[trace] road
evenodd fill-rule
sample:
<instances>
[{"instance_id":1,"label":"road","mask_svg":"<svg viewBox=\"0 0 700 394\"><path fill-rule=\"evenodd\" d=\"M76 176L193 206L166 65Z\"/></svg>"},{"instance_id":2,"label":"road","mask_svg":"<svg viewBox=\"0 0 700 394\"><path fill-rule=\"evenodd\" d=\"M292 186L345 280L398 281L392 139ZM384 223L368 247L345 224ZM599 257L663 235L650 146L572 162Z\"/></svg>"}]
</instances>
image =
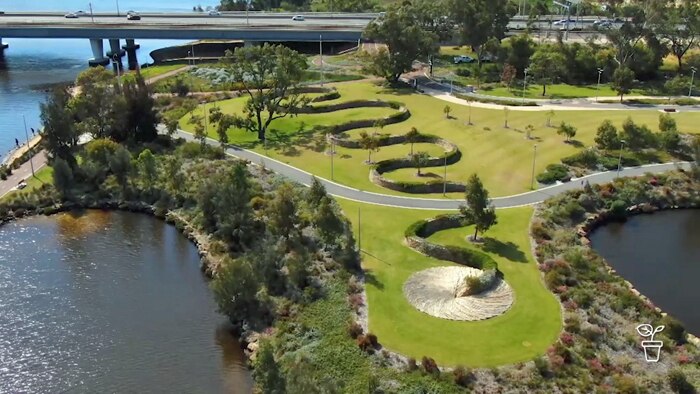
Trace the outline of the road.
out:
<instances>
[{"instance_id":1,"label":"road","mask_svg":"<svg viewBox=\"0 0 700 394\"><path fill-rule=\"evenodd\" d=\"M361 190L347 186L322 178L317 177L324 185L329 194L338 197L370 204L380 205L404 208L430 210L456 210L463 204L463 200L434 199L397 196L375 193ZM592 184L606 183L612 181L617 175L617 171L610 171L593 174L567 182L516 195L492 198L492 203L497 208L508 208L536 204L558 194L583 187L586 181ZM227 154L262 166L301 184L310 185L313 175L305 171L249 150L244 149L230 144L226 150ZM638 176L647 172L660 173L679 168L690 169L690 163L686 162L649 165L622 169L620 176ZM193 135L182 130L178 130L175 135L189 141L196 141ZM212 146L220 146L219 141L209 138L205 141Z\"/></svg>"},{"instance_id":2,"label":"road","mask_svg":"<svg viewBox=\"0 0 700 394\"><path fill-rule=\"evenodd\" d=\"M8 193L15 189L20 182L27 179L32 176L31 165L34 164L34 171L36 172L47 164L46 152L43 150L35 155L31 163L28 161L23 164L17 169L13 171L12 175L7 178L8 179L0 182L0 198L4 197Z\"/></svg>"}]
</instances>

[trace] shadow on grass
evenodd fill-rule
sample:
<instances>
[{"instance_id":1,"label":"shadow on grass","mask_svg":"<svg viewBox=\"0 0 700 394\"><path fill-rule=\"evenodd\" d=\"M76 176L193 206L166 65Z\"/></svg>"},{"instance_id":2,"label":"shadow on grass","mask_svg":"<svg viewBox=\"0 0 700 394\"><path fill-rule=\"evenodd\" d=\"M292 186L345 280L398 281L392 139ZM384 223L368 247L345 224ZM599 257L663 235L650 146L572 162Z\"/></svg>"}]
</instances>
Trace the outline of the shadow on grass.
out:
<instances>
[{"instance_id":1,"label":"shadow on grass","mask_svg":"<svg viewBox=\"0 0 700 394\"><path fill-rule=\"evenodd\" d=\"M377 280L376 276L372 273L372 271L367 270L364 272L365 280L366 284L369 284L380 290L384 290L384 284L378 280Z\"/></svg>"},{"instance_id":2,"label":"shadow on grass","mask_svg":"<svg viewBox=\"0 0 700 394\"><path fill-rule=\"evenodd\" d=\"M567 141L566 143L578 148L583 148L584 146L585 145L581 142L577 140L572 140L574 139Z\"/></svg>"},{"instance_id":3,"label":"shadow on grass","mask_svg":"<svg viewBox=\"0 0 700 394\"><path fill-rule=\"evenodd\" d=\"M527 258L524 252L519 249L517 245L510 241L505 243L501 241L491 238L484 238L484 241L482 249L486 252L493 253L498 255L511 261L527 263Z\"/></svg>"}]
</instances>

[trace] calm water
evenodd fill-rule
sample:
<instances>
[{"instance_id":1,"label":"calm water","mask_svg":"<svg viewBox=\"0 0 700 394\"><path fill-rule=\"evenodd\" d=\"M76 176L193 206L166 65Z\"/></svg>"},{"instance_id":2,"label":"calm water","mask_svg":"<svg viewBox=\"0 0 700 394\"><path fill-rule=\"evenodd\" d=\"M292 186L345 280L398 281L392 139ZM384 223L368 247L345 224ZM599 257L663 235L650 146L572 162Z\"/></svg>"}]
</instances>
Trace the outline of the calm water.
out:
<instances>
[{"instance_id":1,"label":"calm water","mask_svg":"<svg viewBox=\"0 0 700 394\"><path fill-rule=\"evenodd\" d=\"M700 273L700 210L675 210L647 215L634 216L624 224L609 224L595 231L591 238L594 249L603 256L620 275L632 283L643 294L647 296L662 309L683 322L689 331L700 336L700 288L697 283Z\"/></svg>"},{"instance_id":2,"label":"calm water","mask_svg":"<svg viewBox=\"0 0 700 394\"><path fill-rule=\"evenodd\" d=\"M28 126L36 129L40 126L39 105L45 98L46 84L50 84L73 81L79 72L87 67L87 62L92 56L89 41L85 39L17 39L1 37L11 47L5 51L4 62L0 62L0 160L15 144L15 137L21 141L25 139L22 115L26 116ZM82 10L88 10L88 1L78 0L0 0L0 11L55 11L64 12ZM218 4L217 0L147 0L119 0L119 7L122 13L127 10L148 11L191 11L194 5L200 4L204 7ZM138 53L139 63L146 63L152 60L149 55L152 50L182 43L184 41L164 40L136 40L142 46ZM94 12L116 12L116 2L112 0L92 0L92 4ZM104 41L105 51L110 46ZM125 58L122 63L126 65Z\"/></svg>"},{"instance_id":3,"label":"calm water","mask_svg":"<svg viewBox=\"0 0 700 394\"><path fill-rule=\"evenodd\" d=\"M130 213L91 211L83 215L69 214L25 219L0 227L0 393L130 392L205 393L247 393L250 389L249 375L244 365L241 351L223 316L218 314L211 293L201 272L196 248L172 226L148 216Z\"/></svg>"}]
</instances>

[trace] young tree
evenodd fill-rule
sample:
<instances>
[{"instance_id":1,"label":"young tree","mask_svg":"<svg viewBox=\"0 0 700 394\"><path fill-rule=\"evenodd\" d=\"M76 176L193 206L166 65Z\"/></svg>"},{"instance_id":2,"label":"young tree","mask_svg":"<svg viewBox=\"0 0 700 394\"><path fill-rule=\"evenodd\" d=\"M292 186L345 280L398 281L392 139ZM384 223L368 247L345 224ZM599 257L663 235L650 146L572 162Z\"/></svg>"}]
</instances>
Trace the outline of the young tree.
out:
<instances>
[{"instance_id":1,"label":"young tree","mask_svg":"<svg viewBox=\"0 0 700 394\"><path fill-rule=\"evenodd\" d=\"M171 114L167 114L164 119L164 122L168 135L171 136L178 130L179 124L179 118L176 117Z\"/></svg>"},{"instance_id":2,"label":"young tree","mask_svg":"<svg viewBox=\"0 0 700 394\"><path fill-rule=\"evenodd\" d=\"M72 169L76 168L77 162L73 153L73 149L77 146L77 142L79 136L75 128L74 123L73 114L70 109L69 102L71 97L68 91L64 88L59 88L53 90L44 103L41 104L41 119L44 126L43 141L51 159L59 158L63 159Z\"/></svg>"},{"instance_id":3,"label":"young tree","mask_svg":"<svg viewBox=\"0 0 700 394\"><path fill-rule=\"evenodd\" d=\"M528 124L525 128L526 134L526 139L530 140L531 138L532 140L532 134L534 131L534 127L532 124Z\"/></svg>"},{"instance_id":4,"label":"young tree","mask_svg":"<svg viewBox=\"0 0 700 394\"><path fill-rule=\"evenodd\" d=\"M663 113L659 115L659 131L663 132L670 131L677 131L677 127L676 120L669 114L663 114Z\"/></svg>"},{"instance_id":5,"label":"young tree","mask_svg":"<svg viewBox=\"0 0 700 394\"><path fill-rule=\"evenodd\" d=\"M390 83L395 83L403 73L411 71L414 60L426 57L436 52L438 35L425 29L414 7L410 2L390 6L384 16L369 23L365 30L364 35L368 39L385 43L386 49L379 50L376 54L370 55L370 63L367 68L370 73L384 78Z\"/></svg>"},{"instance_id":6,"label":"young tree","mask_svg":"<svg viewBox=\"0 0 700 394\"><path fill-rule=\"evenodd\" d=\"M281 45L265 45L246 48L239 48L234 52L227 51L223 61L229 65L228 70L234 82L243 86L243 91L248 97L243 110L243 115L235 115L235 126L252 132L256 132L259 140L264 141L266 137L266 131L274 120L294 115L297 109L307 104L309 99L300 93L298 88L305 72L308 68L308 64L304 56L293 50Z\"/></svg>"},{"instance_id":7,"label":"young tree","mask_svg":"<svg viewBox=\"0 0 700 394\"><path fill-rule=\"evenodd\" d=\"M217 221L219 230L217 234L228 243L231 248L235 251L239 251L250 245L250 242L254 236L253 231L255 225L253 216L253 212L250 201L251 186L247 169L244 164L239 162L226 174L220 183L216 201L216 209Z\"/></svg>"},{"instance_id":8,"label":"young tree","mask_svg":"<svg viewBox=\"0 0 700 394\"><path fill-rule=\"evenodd\" d=\"M427 162L428 162L429 156L427 152L421 152L423 151L415 153L411 156L411 160L416 168L417 170L417 176L422 176L421 172L421 168L426 166Z\"/></svg>"},{"instance_id":9,"label":"young tree","mask_svg":"<svg viewBox=\"0 0 700 394\"><path fill-rule=\"evenodd\" d=\"M53 160L53 183L56 189L60 194L64 198L68 197L71 193L71 189L73 184L73 172L71 168L66 161L59 157Z\"/></svg>"},{"instance_id":10,"label":"young tree","mask_svg":"<svg viewBox=\"0 0 700 394\"><path fill-rule=\"evenodd\" d=\"M659 119L659 129L661 133L659 137L660 142L664 149L670 152L676 152L679 150L681 143L681 138L677 128L676 120L669 114L660 114Z\"/></svg>"},{"instance_id":11,"label":"young tree","mask_svg":"<svg viewBox=\"0 0 700 394\"><path fill-rule=\"evenodd\" d=\"M121 188L122 196L126 197L128 189L128 179L132 168L131 165L131 161L132 157L130 152L122 146L119 146L109 158L109 167L115 177Z\"/></svg>"},{"instance_id":12,"label":"young tree","mask_svg":"<svg viewBox=\"0 0 700 394\"><path fill-rule=\"evenodd\" d=\"M203 116L196 114L192 114L187 123L194 125L194 134L195 138L199 141L202 148L203 149L205 145L206 141L206 137L205 128L203 121Z\"/></svg>"},{"instance_id":13,"label":"young tree","mask_svg":"<svg viewBox=\"0 0 700 394\"><path fill-rule=\"evenodd\" d=\"M284 377L279 364L274 357L274 351L272 343L268 340L262 340L256 354L256 358L254 364L253 376L257 384L263 393L270 394L286 394L286 385Z\"/></svg>"},{"instance_id":14,"label":"young tree","mask_svg":"<svg viewBox=\"0 0 700 394\"><path fill-rule=\"evenodd\" d=\"M448 120L449 118L450 120L450 114L452 110L450 106L448 105L446 105L443 110L443 112Z\"/></svg>"},{"instance_id":15,"label":"young tree","mask_svg":"<svg viewBox=\"0 0 700 394\"><path fill-rule=\"evenodd\" d=\"M617 129L610 120L604 120L598 128L595 140L597 147L601 149L618 149L620 145L620 140L618 136L618 131Z\"/></svg>"},{"instance_id":16,"label":"young tree","mask_svg":"<svg viewBox=\"0 0 700 394\"><path fill-rule=\"evenodd\" d=\"M244 321L249 321L263 312L262 306L256 297L260 284L253 270L249 261L245 259L231 260L227 258L222 263L219 271L212 282L211 287L220 312L228 317L231 322L236 326L241 327Z\"/></svg>"},{"instance_id":17,"label":"young tree","mask_svg":"<svg viewBox=\"0 0 700 394\"><path fill-rule=\"evenodd\" d=\"M138 164L139 172L141 176L143 184L150 190L155 185L157 178L157 165L155 157L149 149L146 149L140 153L138 157Z\"/></svg>"},{"instance_id":18,"label":"young tree","mask_svg":"<svg viewBox=\"0 0 700 394\"><path fill-rule=\"evenodd\" d=\"M512 84L515 79L516 75L516 71L515 67L511 65L506 63L503 67L503 70L501 74L501 83L506 87L509 89L511 88Z\"/></svg>"},{"instance_id":19,"label":"young tree","mask_svg":"<svg viewBox=\"0 0 700 394\"><path fill-rule=\"evenodd\" d=\"M505 106L503 107L504 117L504 128L508 128L508 117L510 110L507 106Z\"/></svg>"},{"instance_id":20,"label":"young tree","mask_svg":"<svg viewBox=\"0 0 700 394\"><path fill-rule=\"evenodd\" d=\"M504 38L510 18L514 13L513 9L509 8L507 0L472 0L468 1L460 0L447 0L447 8L458 27L462 43L471 47L476 54L477 64L477 68L481 70L481 64L487 49L487 43L493 39L497 42Z\"/></svg>"},{"instance_id":21,"label":"young tree","mask_svg":"<svg viewBox=\"0 0 700 394\"><path fill-rule=\"evenodd\" d=\"M625 140L625 146L632 150L637 150L655 147L657 144L656 137L646 125L636 125L630 116L623 123L622 127L621 138Z\"/></svg>"},{"instance_id":22,"label":"young tree","mask_svg":"<svg viewBox=\"0 0 700 394\"><path fill-rule=\"evenodd\" d=\"M142 142L149 142L154 140L157 136L157 125L159 122L159 117L155 107L155 101L150 91L143 78L138 74L135 80L126 80L123 86L124 104L124 123L123 127L125 134L123 139L116 137L117 141Z\"/></svg>"},{"instance_id":23,"label":"young tree","mask_svg":"<svg viewBox=\"0 0 700 394\"><path fill-rule=\"evenodd\" d=\"M552 109L550 109L546 114L546 127L551 127L551 121L552 119L555 115L555 111Z\"/></svg>"},{"instance_id":24,"label":"young tree","mask_svg":"<svg viewBox=\"0 0 700 394\"><path fill-rule=\"evenodd\" d=\"M611 82L611 86L617 93L620 97L620 101L622 104L624 94L628 94L631 90L633 85L634 79L634 73L631 69L627 67L621 66L614 71Z\"/></svg>"},{"instance_id":25,"label":"young tree","mask_svg":"<svg viewBox=\"0 0 700 394\"><path fill-rule=\"evenodd\" d=\"M362 131L360 135L359 143L361 148L368 151L368 160L365 162L368 164L372 164L371 156L372 152L378 150L378 140L375 135L370 135L366 132Z\"/></svg>"},{"instance_id":26,"label":"young tree","mask_svg":"<svg viewBox=\"0 0 700 394\"><path fill-rule=\"evenodd\" d=\"M566 136L566 142L570 142L571 138L575 137L577 130L573 125L568 124L564 122L561 122L557 130L557 134Z\"/></svg>"},{"instance_id":27,"label":"young tree","mask_svg":"<svg viewBox=\"0 0 700 394\"><path fill-rule=\"evenodd\" d=\"M546 87L548 83L552 83L566 73L565 65L566 61L565 57L552 46L546 45L541 45L535 52L531 59L530 71L535 79L539 81L543 88L542 92L542 96L546 96Z\"/></svg>"},{"instance_id":28,"label":"young tree","mask_svg":"<svg viewBox=\"0 0 700 394\"><path fill-rule=\"evenodd\" d=\"M334 246L338 243L337 239L344 234L344 228L342 219L339 217L339 213L334 209L333 202L328 196L324 196L320 201L313 213L312 222L325 246Z\"/></svg>"},{"instance_id":29,"label":"young tree","mask_svg":"<svg viewBox=\"0 0 700 394\"><path fill-rule=\"evenodd\" d=\"M418 142L420 138L420 134L416 128L412 127L404 136L405 138L404 143L409 143L410 145L410 152L409 156L413 156L414 150L414 143Z\"/></svg>"},{"instance_id":30,"label":"young tree","mask_svg":"<svg viewBox=\"0 0 700 394\"><path fill-rule=\"evenodd\" d=\"M300 222L295 193L291 183L286 182L276 188L275 195L267 207L267 222L268 228L273 235L290 239L301 234L299 228Z\"/></svg>"},{"instance_id":31,"label":"young tree","mask_svg":"<svg viewBox=\"0 0 700 394\"><path fill-rule=\"evenodd\" d=\"M461 214L467 222L475 225L475 232L473 236L473 240L477 241L479 232L483 233L492 226L497 223L497 219L495 209L491 204L489 198L489 193L484 187L478 175L473 174L470 178L466 186L465 199L466 197L466 205L461 205L460 210Z\"/></svg>"}]
</instances>

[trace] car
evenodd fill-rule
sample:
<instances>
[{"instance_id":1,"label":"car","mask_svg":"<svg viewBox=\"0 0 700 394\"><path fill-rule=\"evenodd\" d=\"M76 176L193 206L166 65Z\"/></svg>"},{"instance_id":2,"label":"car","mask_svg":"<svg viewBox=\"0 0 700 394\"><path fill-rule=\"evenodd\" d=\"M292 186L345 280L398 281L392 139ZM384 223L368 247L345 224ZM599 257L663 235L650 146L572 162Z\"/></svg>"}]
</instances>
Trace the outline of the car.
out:
<instances>
[{"instance_id":1,"label":"car","mask_svg":"<svg viewBox=\"0 0 700 394\"><path fill-rule=\"evenodd\" d=\"M137 14L134 10L130 10L126 12L126 14L127 16L133 14Z\"/></svg>"},{"instance_id":2,"label":"car","mask_svg":"<svg viewBox=\"0 0 700 394\"><path fill-rule=\"evenodd\" d=\"M132 13L127 15L127 20L140 20L141 18L141 16L135 13Z\"/></svg>"},{"instance_id":3,"label":"car","mask_svg":"<svg viewBox=\"0 0 700 394\"><path fill-rule=\"evenodd\" d=\"M379 12L378 17L381 18L385 17L386 16L386 12Z\"/></svg>"},{"instance_id":4,"label":"car","mask_svg":"<svg viewBox=\"0 0 700 394\"><path fill-rule=\"evenodd\" d=\"M604 21L597 21L593 23L594 28L611 28L612 26L612 22L606 20Z\"/></svg>"},{"instance_id":5,"label":"car","mask_svg":"<svg viewBox=\"0 0 700 394\"><path fill-rule=\"evenodd\" d=\"M221 13L220 12L215 10L212 10L208 12L208 15L211 16L221 16Z\"/></svg>"},{"instance_id":6,"label":"car","mask_svg":"<svg viewBox=\"0 0 700 394\"><path fill-rule=\"evenodd\" d=\"M304 16L300 15L296 15L292 17L292 20L295 21L303 21L305 20Z\"/></svg>"},{"instance_id":7,"label":"car","mask_svg":"<svg viewBox=\"0 0 700 394\"><path fill-rule=\"evenodd\" d=\"M576 22L572 19L564 19L551 23L555 26L566 25L568 21L568 23L571 23Z\"/></svg>"},{"instance_id":8,"label":"car","mask_svg":"<svg viewBox=\"0 0 700 394\"><path fill-rule=\"evenodd\" d=\"M80 17L77 14L73 13L67 13L66 15L65 13L65 18L71 19L75 19Z\"/></svg>"},{"instance_id":9,"label":"car","mask_svg":"<svg viewBox=\"0 0 700 394\"><path fill-rule=\"evenodd\" d=\"M27 187L27 185L25 181L23 180L18 183L16 187L19 190L21 190Z\"/></svg>"},{"instance_id":10,"label":"car","mask_svg":"<svg viewBox=\"0 0 700 394\"><path fill-rule=\"evenodd\" d=\"M84 16L88 15L88 13L84 11L80 10L77 11L73 13L79 16Z\"/></svg>"},{"instance_id":11,"label":"car","mask_svg":"<svg viewBox=\"0 0 700 394\"><path fill-rule=\"evenodd\" d=\"M461 56L456 56L453 58L454 64L467 63L471 63L477 60L469 56L463 55L459 55Z\"/></svg>"}]
</instances>

